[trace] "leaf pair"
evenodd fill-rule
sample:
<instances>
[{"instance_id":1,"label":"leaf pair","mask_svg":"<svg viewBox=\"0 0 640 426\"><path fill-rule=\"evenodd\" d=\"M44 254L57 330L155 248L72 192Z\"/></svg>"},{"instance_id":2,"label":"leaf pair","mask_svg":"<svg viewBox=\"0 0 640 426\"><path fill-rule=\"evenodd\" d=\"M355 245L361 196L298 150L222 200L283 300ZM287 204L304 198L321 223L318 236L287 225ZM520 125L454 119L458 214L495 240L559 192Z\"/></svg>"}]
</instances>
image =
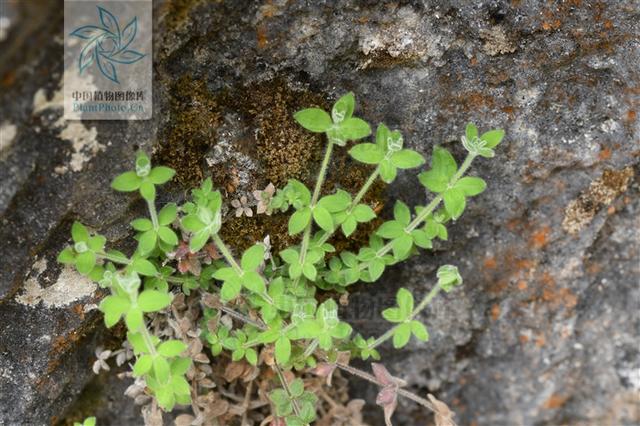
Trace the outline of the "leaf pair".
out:
<instances>
[{"instance_id":1,"label":"leaf pair","mask_svg":"<svg viewBox=\"0 0 640 426\"><path fill-rule=\"evenodd\" d=\"M163 184L169 181L175 174L175 170L167 167L161 166L151 168L150 158L142 151L138 153L136 161L136 170L126 172L116 177L111 184L112 188L118 191L127 192L138 190L143 198L150 202L154 202L156 194L155 185Z\"/></svg>"},{"instance_id":2,"label":"leaf pair","mask_svg":"<svg viewBox=\"0 0 640 426\"><path fill-rule=\"evenodd\" d=\"M355 99L353 93L348 93L339 99L333 106L331 116L325 111L319 108L311 108L302 110L294 114L295 120L307 130L318 133L326 133L330 143L334 143L340 146L344 146L347 141L361 139L371 134L371 129L368 123L361 119L352 116L355 106Z\"/></svg>"},{"instance_id":3,"label":"leaf pair","mask_svg":"<svg viewBox=\"0 0 640 426\"><path fill-rule=\"evenodd\" d=\"M376 134L376 143L364 143L354 146L348 153L356 160L366 164L371 164L378 165L381 178L387 183L391 182L396 178L398 168L403 169L414 168L424 164L424 158L418 152L408 149L402 149L403 143L403 139L399 131L390 131L386 125L379 124Z\"/></svg>"},{"instance_id":4,"label":"leaf pair","mask_svg":"<svg viewBox=\"0 0 640 426\"><path fill-rule=\"evenodd\" d=\"M159 227L155 228L151 220L144 218L137 219L131 222L131 226L137 231L139 231L138 237L138 250L140 254L145 255L153 251L158 244L165 253L172 250L178 243L178 238L175 232L171 229L170 225L176 220L177 214L177 207L175 203L169 203L162 208L158 214L157 218Z\"/></svg>"},{"instance_id":5,"label":"leaf pair","mask_svg":"<svg viewBox=\"0 0 640 426\"><path fill-rule=\"evenodd\" d=\"M394 329L393 340L393 348L401 348L407 344L412 334L418 339L424 341L428 340L429 335L424 325L420 322L413 319L414 314L414 300L413 295L407 290L401 287L396 294L397 307L390 308L386 309L382 312L382 316L387 320L393 323L399 323Z\"/></svg>"},{"instance_id":6,"label":"leaf pair","mask_svg":"<svg viewBox=\"0 0 640 426\"><path fill-rule=\"evenodd\" d=\"M66 248L59 254L57 259L60 263L67 264L73 264L80 273L84 275L88 275L93 279L100 280L102 277L103 268L97 264L98 255L103 254L106 241L106 237L99 235L91 236L84 225L77 221L72 224L71 232L74 245Z\"/></svg>"},{"instance_id":7,"label":"leaf pair","mask_svg":"<svg viewBox=\"0 0 640 426\"><path fill-rule=\"evenodd\" d=\"M463 177L459 179L456 175L458 171L458 167L454 158L446 149L436 146L433 153L430 170L419 174L420 183L433 192L442 194L446 211L453 219L457 219L463 212L466 206L466 197L477 195L485 190L486 184L481 178L475 177Z\"/></svg>"},{"instance_id":8,"label":"leaf pair","mask_svg":"<svg viewBox=\"0 0 640 426\"><path fill-rule=\"evenodd\" d=\"M242 287L246 288L252 292L261 295L265 294L266 286L263 277L257 271L258 267L263 263L264 259L265 248L263 244L256 244L248 249L244 252L241 259L240 270L237 270L233 267L224 267L219 269L213 274L213 278L223 281L223 285L220 292L222 301L228 301L233 299L239 295Z\"/></svg>"}]
</instances>

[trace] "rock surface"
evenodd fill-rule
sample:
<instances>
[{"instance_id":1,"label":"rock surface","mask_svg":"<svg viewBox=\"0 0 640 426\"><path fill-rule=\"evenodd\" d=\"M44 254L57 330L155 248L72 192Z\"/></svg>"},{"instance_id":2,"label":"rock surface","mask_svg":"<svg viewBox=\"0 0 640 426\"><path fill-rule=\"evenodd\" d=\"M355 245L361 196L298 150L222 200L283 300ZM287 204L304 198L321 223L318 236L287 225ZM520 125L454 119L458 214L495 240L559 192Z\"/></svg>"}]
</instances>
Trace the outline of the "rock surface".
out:
<instances>
[{"instance_id":1,"label":"rock surface","mask_svg":"<svg viewBox=\"0 0 640 426\"><path fill-rule=\"evenodd\" d=\"M480 160L472 172L488 180L489 189L470 204L463 218L450 229L450 241L387 272L376 288L363 286L353 296L345 314L360 332L378 334L386 325L376 319L401 284L418 296L429 290L438 264L457 263L466 282L462 289L438 300L423 314L432 338L425 344L412 343L407 352L383 351L384 364L418 393L432 392L456 411L458 424L528 425L583 424L637 424L640 420L640 287L640 203L638 177L640 150L640 72L640 7L632 2L401 1L387 4L363 0L328 2L212 2L180 0L156 3L154 119L142 122L60 122L61 105L56 95L62 76L62 3L30 0L9 4L14 17L5 39L0 41L0 123L3 143L0 152L0 241L0 424L48 424L60 419L90 379L95 346L104 339L99 314L90 308L100 297L88 283L55 263L56 253L66 244L71 222L76 219L105 234L116 247L128 234L127 223L143 207L134 199L111 192L109 178L130 166L132 153L141 146L179 170L177 183L162 196L172 200L200 177L212 174L218 184L239 194L292 173L308 179L320 148L319 141L294 128L289 115L304 105L327 103L348 90L356 93L361 117L403 130L407 143L428 157L434 144L445 144L460 158L463 150L455 141L469 120L483 128L504 127L508 135L495 160ZM398 198L415 205L427 199L413 173L404 173L386 191L387 204ZM397 424L425 424L430 415L402 400ZM115 409L104 423L131 424L131 411ZM353 393L373 402L376 390L353 379ZM291 150L292 157L274 155L279 150ZM370 422L382 422L375 407ZM337 181L348 168L333 171Z\"/></svg>"}]
</instances>

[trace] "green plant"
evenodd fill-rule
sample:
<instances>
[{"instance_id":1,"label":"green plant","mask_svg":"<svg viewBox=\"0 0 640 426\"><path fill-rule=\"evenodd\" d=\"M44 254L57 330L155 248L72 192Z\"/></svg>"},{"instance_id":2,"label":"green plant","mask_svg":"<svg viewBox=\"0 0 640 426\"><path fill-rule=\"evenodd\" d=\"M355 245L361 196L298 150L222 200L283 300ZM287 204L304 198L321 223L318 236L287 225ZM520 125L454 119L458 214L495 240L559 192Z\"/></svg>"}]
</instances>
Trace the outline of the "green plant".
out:
<instances>
[{"instance_id":1,"label":"green plant","mask_svg":"<svg viewBox=\"0 0 640 426\"><path fill-rule=\"evenodd\" d=\"M339 318L338 304L331 297L318 304L318 291L331 290L341 292L358 281L375 282L387 268L417 253L419 248L430 249L436 239L447 240L447 223L460 217L468 199L484 191L486 184L481 178L464 176L476 157L492 157L505 132L496 129L479 135L476 127L470 123L462 140L468 154L460 166L445 148L435 146L430 168L419 175L420 182L435 195L427 205L411 208L397 200L392 219L382 223L370 237L370 242L356 253L348 251L337 253L330 239L338 231L349 237L360 223L371 222L377 215L362 199L377 178L389 183L395 179L398 169L416 168L426 163L421 154L403 147L402 134L380 123L373 142L353 145L348 152L356 160L373 166L372 173L355 196L340 189L323 197L322 188L334 148L371 135L368 123L353 116L355 101L351 92L337 101L330 114L316 107L295 113L295 119L309 131L326 134L327 146L313 190L296 180L290 180L285 187L258 193L261 213L289 214L288 234L302 234L300 242L273 255L264 243L255 243L237 258L219 235L223 222L223 197L208 178L192 194L192 199L180 206L172 203L155 212L156 187L173 178L173 169L152 166L146 153L138 154L134 170L120 175L113 181L112 188L127 192L138 191L148 204L149 218L134 219L131 225L136 232L137 248L130 257L119 251L105 249L106 238L91 234L81 223L74 223L71 231L74 244L61 252L58 261L74 266L110 293L99 305L108 328L123 319L128 331L127 338L134 352L133 376L144 380L148 391L165 411L172 410L175 404L189 404L201 391L189 371L194 368L188 353L188 339L163 339L151 332L146 316L166 311L176 293L199 296L203 312L200 337L215 357L226 353L233 361L272 369L281 386L270 384L269 401L274 424L305 425L316 420L317 395L306 389L306 372L329 377L337 368L382 386L377 403L383 407L388 424L399 394L443 415L441 402L433 403L401 388L403 382L391 376L381 364L373 364L374 376L348 365L349 358L380 359L377 348L391 338L394 348L403 348L412 337L426 342L430 335L418 315L440 291L450 292L463 281L456 267L447 264L438 268L436 284L416 306L413 295L402 287L397 294L397 306L384 310L381 315L392 324L389 330L377 338L354 334L351 326ZM206 252L211 264L196 271L172 267L179 256L196 256ZM289 382L286 371L293 371L299 377Z\"/></svg>"},{"instance_id":2,"label":"green plant","mask_svg":"<svg viewBox=\"0 0 640 426\"><path fill-rule=\"evenodd\" d=\"M74 426L95 426L96 424L96 417L87 417L82 423L78 422L74 422Z\"/></svg>"}]
</instances>

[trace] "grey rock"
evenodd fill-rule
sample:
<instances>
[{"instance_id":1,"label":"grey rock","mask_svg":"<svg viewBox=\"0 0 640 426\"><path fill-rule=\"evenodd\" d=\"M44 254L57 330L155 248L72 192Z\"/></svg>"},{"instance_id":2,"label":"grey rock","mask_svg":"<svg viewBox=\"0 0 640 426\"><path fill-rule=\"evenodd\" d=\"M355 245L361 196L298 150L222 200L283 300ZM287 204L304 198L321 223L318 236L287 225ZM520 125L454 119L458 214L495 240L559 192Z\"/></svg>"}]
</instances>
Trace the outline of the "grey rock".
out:
<instances>
[{"instance_id":1,"label":"grey rock","mask_svg":"<svg viewBox=\"0 0 640 426\"><path fill-rule=\"evenodd\" d=\"M408 144L428 157L434 144L444 144L460 159L464 151L456 141L469 120L483 128L504 127L508 135L494 160L479 160L471 172L486 179L490 188L471 202L463 218L450 228L450 241L387 272L377 287L358 286L345 313L358 331L373 336L386 328L385 323L375 320L377 312L392 304L396 289L402 284L418 297L429 290L439 264L458 264L465 281L463 288L437 299L423 315L432 336L428 343L413 343L401 354L385 347L382 360L391 372L407 380L411 389L424 395L429 391L452 406L459 424L636 424L640 422L639 280L640 274L638 171L640 123L637 118L640 51L638 42L640 9L635 2L513 2L403 1L391 3L346 0L333 2L157 2L156 8L154 118L146 122L82 122L88 132L96 127L96 141L105 148L88 152L81 171L66 170L74 150L55 124L61 113L54 105L34 113L34 97L41 88L51 98L62 77L62 48L55 39L62 25L61 2L22 2L19 21L0 44L1 118L17 127L17 134L0 158L1 266L0 281L0 424L45 424L62 415L89 380L94 346L103 339L98 314L83 307L99 300L100 294L73 293L61 302L49 288L67 285L53 259L66 242L71 222L77 219L107 235L111 244L122 247L128 222L142 207L133 199L109 191L110 177L129 167L131 155L139 146L161 154L177 138L180 115L174 100L182 96L175 83L183 75L202 85L220 109L209 113L214 136L225 142L225 158L246 158L246 145L255 144L256 119L231 102L219 102L223 93L230 98L279 78L292 93L311 92L330 100L349 90L356 92L360 114L374 124L381 121L402 130ZM396 198L417 205L428 199L413 172L405 172L387 190L388 207ZM400 402L397 424L425 424L430 415L407 401ZM204 158L216 152L204 139L192 164L205 175L217 172ZM373 402L376 390L354 379L351 392ZM187 184L170 187L164 197L175 200ZM28 282L37 284L31 303L24 303ZM253 189L246 175L239 184L240 192ZM380 425L381 417L373 408L370 421ZM261 159L244 163L251 172ZM247 123L238 124L229 118L247 118ZM118 423L117 413L105 422Z\"/></svg>"}]
</instances>

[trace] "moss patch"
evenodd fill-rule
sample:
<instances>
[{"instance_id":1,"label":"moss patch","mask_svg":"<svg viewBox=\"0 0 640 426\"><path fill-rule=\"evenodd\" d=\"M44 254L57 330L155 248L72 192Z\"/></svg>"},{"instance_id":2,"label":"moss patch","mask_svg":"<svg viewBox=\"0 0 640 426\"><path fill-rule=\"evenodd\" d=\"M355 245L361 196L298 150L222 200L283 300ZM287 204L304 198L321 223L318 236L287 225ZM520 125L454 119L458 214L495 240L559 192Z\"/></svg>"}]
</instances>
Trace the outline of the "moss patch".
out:
<instances>
[{"instance_id":1,"label":"moss patch","mask_svg":"<svg viewBox=\"0 0 640 426\"><path fill-rule=\"evenodd\" d=\"M170 90L170 123L161 135L162 144L155 157L153 162L174 168L176 172L176 181L186 187L195 187L204 177L204 158L206 153L215 143L215 129L219 125L221 116L219 112L219 107L214 96L209 92L204 82L195 80L188 76L183 76L177 80Z\"/></svg>"}]
</instances>

